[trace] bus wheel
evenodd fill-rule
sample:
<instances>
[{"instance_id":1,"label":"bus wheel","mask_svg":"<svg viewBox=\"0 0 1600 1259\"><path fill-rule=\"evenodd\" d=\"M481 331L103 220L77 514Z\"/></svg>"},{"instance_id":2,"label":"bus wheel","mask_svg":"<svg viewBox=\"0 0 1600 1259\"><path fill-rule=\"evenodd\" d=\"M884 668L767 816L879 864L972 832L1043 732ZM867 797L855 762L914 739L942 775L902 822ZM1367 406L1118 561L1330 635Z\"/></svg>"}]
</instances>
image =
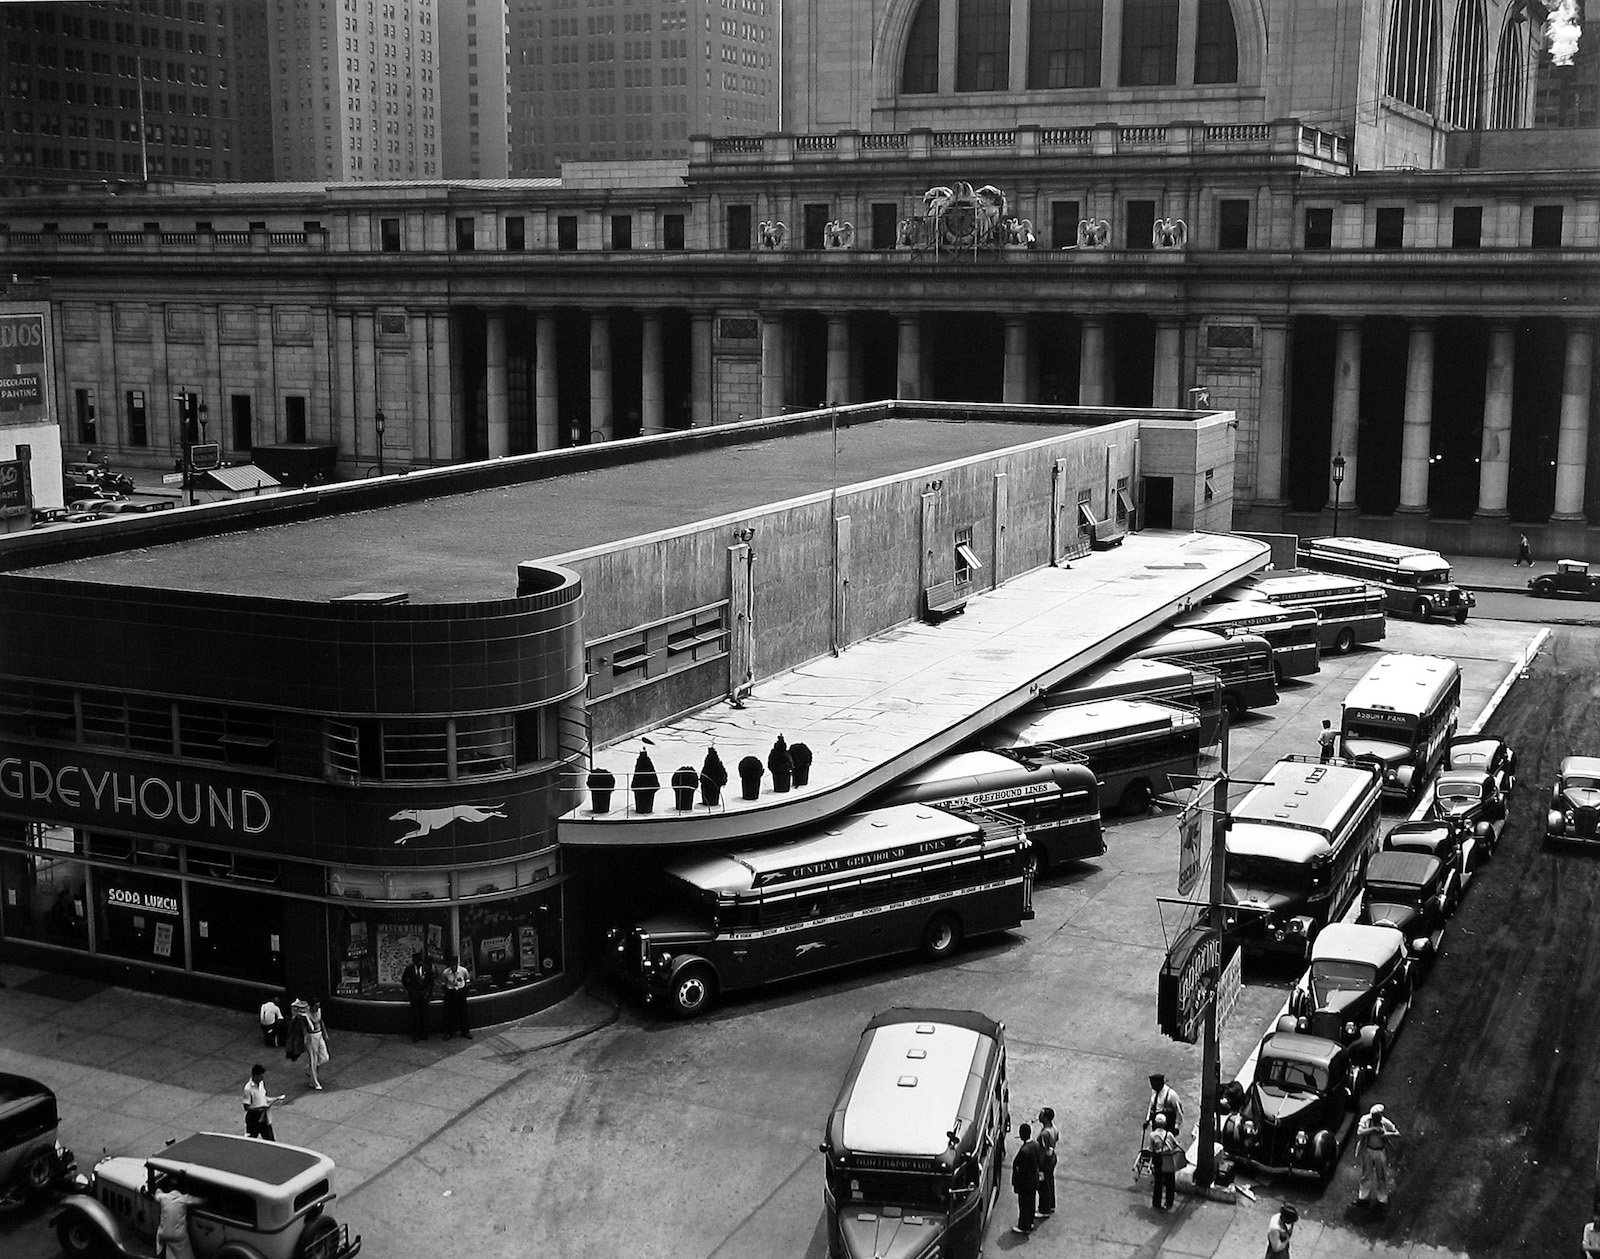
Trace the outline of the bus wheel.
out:
<instances>
[{"instance_id":1,"label":"bus wheel","mask_svg":"<svg viewBox=\"0 0 1600 1259\"><path fill-rule=\"evenodd\" d=\"M709 967L702 965L692 965L683 969L674 979L670 995L672 1010L677 1017L692 1018L704 1013L714 1001L716 987L715 978Z\"/></svg>"},{"instance_id":2,"label":"bus wheel","mask_svg":"<svg viewBox=\"0 0 1600 1259\"><path fill-rule=\"evenodd\" d=\"M1425 622L1431 620L1432 607L1430 602L1425 599L1419 599L1414 606L1414 614L1417 620Z\"/></svg>"},{"instance_id":3,"label":"bus wheel","mask_svg":"<svg viewBox=\"0 0 1600 1259\"><path fill-rule=\"evenodd\" d=\"M929 960L941 960L954 953L960 942L961 930L959 923L953 915L942 912L930 920L924 931L922 939L922 954Z\"/></svg>"},{"instance_id":4,"label":"bus wheel","mask_svg":"<svg viewBox=\"0 0 1600 1259\"><path fill-rule=\"evenodd\" d=\"M1341 630L1337 636L1334 644L1335 650L1338 654L1347 654L1354 648L1355 640L1353 630L1347 627Z\"/></svg>"},{"instance_id":5,"label":"bus wheel","mask_svg":"<svg viewBox=\"0 0 1600 1259\"><path fill-rule=\"evenodd\" d=\"M1236 692L1228 691L1223 694L1223 706L1230 721L1235 721L1242 717L1245 710L1244 706Z\"/></svg>"},{"instance_id":6,"label":"bus wheel","mask_svg":"<svg viewBox=\"0 0 1600 1259\"><path fill-rule=\"evenodd\" d=\"M1123 812L1130 815L1141 815L1149 810L1153 796L1150 784L1145 780L1137 780L1128 784L1121 796L1120 807Z\"/></svg>"}]
</instances>

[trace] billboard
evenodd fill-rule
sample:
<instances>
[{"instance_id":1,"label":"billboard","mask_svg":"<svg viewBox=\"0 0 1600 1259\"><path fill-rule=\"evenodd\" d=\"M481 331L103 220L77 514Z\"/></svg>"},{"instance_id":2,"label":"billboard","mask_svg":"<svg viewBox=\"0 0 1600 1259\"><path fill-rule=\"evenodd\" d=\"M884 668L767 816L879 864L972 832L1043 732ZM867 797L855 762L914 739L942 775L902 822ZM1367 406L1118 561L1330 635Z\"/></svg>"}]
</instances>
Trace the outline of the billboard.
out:
<instances>
[{"instance_id":1,"label":"billboard","mask_svg":"<svg viewBox=\"0 0 1600 1259\"><path fill-rule=\"evenodd\" d=\"M45 314L41 313L0 314L0 423L34 423L47 421Z\"/></svg>"}]
</instances>

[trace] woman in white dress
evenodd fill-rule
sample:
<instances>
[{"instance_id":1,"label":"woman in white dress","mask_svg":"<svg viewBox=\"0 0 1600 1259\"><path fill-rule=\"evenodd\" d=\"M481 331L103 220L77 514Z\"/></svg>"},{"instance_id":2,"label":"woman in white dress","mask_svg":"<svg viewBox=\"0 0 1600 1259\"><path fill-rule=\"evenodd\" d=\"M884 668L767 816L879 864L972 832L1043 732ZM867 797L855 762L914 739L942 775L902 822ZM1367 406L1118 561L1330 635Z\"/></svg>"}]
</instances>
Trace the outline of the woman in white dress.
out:
<instances>
[{"instance_id":1,"label":"woman in white dress","mask_svg":"<svg viewBox=\"0 0 1600 1259\"><path fill-rule=\"evenodd\" d=\"M321 1092L323 1088L318 1075L318 1069L329 1061L328 1041L319 1000L311 1000L304 1016L305 1046L308 1078L312 1088Z\"/></svg>"}]
</instances>

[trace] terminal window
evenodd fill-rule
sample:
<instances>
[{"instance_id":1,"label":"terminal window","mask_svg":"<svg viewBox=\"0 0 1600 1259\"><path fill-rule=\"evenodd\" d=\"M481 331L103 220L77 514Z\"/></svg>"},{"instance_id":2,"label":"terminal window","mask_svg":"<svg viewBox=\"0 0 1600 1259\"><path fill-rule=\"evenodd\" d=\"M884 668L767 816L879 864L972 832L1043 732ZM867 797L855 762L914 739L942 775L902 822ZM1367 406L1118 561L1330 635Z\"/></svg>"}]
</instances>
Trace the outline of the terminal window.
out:
<instances>
[{"instance_id":1,"label":"terminal window","mask_svg":"<svg viewBox=\"0 0 1600 1259\"><path fill-rule=\"evenodd\" d=\"M1249 247L1249 219L1250 201L1241 199L1225 199L1218 203L1219 218L1218 225L1218 248L1222 250L1242 250Z\"/></svg>"},{"instance_id":2,"label":"terminal window","mask_svg":"<svg viewBox=\"0 0 1600 1259\"><path fill-rule=\"evenodd\" d=\"M1378 249L1399 249L1403 247L1404 237L1405 211L1404 207L1380 207L1376 211L1375 220L1374 247Z\"/></svg>"},{"instance_id":3,"label":"terminal window","mask_svg":"<svg viewBox=\"0 0 1600 1259\"><path fill-rule=\"evenodd\" d=\"M386 217L381 220L381 252L399 252L401 248L400 220L396 217Z\"/></svg>"},{"instance_id":4,"label":"terminal window","mask_svg":"<svg viewBox=\"0 0 1600 1259\"><path fill-rule=\"evenodd\" d=\"M899 204L878 202L871 205L871 247L875 250L889 250L895 248L898 232Z\"/></svg>"},{"instance_id":5,"label":"terminal window","mask_svg":"<svg viewBox=\"0 0 1600 1259\"><path fill-rule=\"evenodd\" d=\"M1054 250L1074 247L1077 242L1077 230L1080 217L1080 203L1076 200L1051 201L1051 246Z\"/></svg>"},{"instance_id":6,"label":"terminal window","mask_svg":"<svg viewBox=\"0 0 1600 1259\"><path fill-rule=\"evenodd\" d=\"M1333 210L1329 207L1310 207L1305 210L1304 233L1304 248L1309 249L1330 249L1332 244Z\"/></svg>"},{"instance_id":7,"label":"terminal window","mask_svg":"<svg viewBox=\"0 0 1600 1259\"><path fill-rule=\"evenodd\" d=\"M148 446L148 430L145 394L143 390L129 390L125 398L128 417L128 445L138 447Z\"/></svg>"},{"instance_id":8,"label":"terminal window","mask_svg":"<svg viewBox=\"0 0 1600 1259\"><path fill-rule=\"evenodd\" d=\"M1538 205L1533 208L1531 247L1536 248L1558 248L1562 245L1563 205Z\"/></svg>"},{"instance_id":9,"label":"terminal window","mask_svg":"<svg viewBox=\"0 0 1600 1259\"><path fill-rule=\"evenodd\" d=\"M1480 248L1482 243L1482 225L1483 211L1481 206L1459 206L1454 208L1452 219L1452 239L1451 243L1453 248Z\"/></svg>"},{"instance_id":10,"label":"terminal window","mask_svg":"<svg viewBox=\"0 0 1600 1259\"><path fill-rule=\"evenodd\" d=\"M1152 200L1131 200L1126 203L1126 225L1125 248L1132 250L1149 249L1153 248L1153 233L1156 210L1156 203Z\"/></svg>"}]
</instances>

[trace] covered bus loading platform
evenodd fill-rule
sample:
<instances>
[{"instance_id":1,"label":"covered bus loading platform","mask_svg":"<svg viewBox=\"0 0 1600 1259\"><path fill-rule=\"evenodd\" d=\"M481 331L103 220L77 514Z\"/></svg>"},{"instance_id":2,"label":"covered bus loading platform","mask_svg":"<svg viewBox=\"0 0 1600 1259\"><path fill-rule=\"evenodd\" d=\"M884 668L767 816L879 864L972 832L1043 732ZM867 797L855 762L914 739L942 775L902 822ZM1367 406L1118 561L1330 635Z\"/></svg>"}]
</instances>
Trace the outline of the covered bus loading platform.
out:
<instances>
[{"instance_id":1,"label":"covered bus loading platform","mask_svg":"<svg viewBox=\"0 0 1600 1259\"><path fill-rule=\"evenodd\" d=\"M616 775L618 810L596 814L590 799L561 818L558 835L564 845L607 847L654 846L754 840L817 823L862 804L870 795L954 748L1075 674L1109 659L1178 612L1266 564L1269 546L1237 535L1148 532L1130 535L1121 548L1085 556L1068 566L1039 568L971 598L963 615L934 624L908 623L759 683L740 704L717 703L595 752L594 762ZM679 766L699 767L711 746L716 747L732 779L717 806L675 811L668 791L662 812L639 813L629 805L628 770L646 749L665 789ZM808 784L779 795L765 778L758 799L741 799L736 761L750 754L764 760L780 733L791 744L805 742L815 755Z\"/></svg>"}]
</instances>

